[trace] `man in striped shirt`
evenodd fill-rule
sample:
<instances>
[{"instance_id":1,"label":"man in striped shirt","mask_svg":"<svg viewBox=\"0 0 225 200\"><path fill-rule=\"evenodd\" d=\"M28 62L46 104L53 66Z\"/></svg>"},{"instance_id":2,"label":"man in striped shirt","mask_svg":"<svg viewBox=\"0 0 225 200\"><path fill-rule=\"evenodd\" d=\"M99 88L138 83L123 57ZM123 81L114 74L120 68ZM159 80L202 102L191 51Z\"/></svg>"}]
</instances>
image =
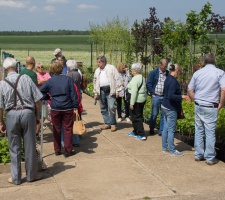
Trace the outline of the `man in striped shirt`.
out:
<instances>
[{"instance_id":1,"label":"man in striped shirt","mask_svg":"<svg viewBox=\"0 0 225 200\"><path fill-rule=\"evenodd\" d=\"M21 139L23 139L23 142L25 154L26 176L27 181L30 182L37 180L41 178L41 176L37 174L37 165L36 148L35 133L36 123L40 123L38 119L39 119L39 101L43 96L37 87L33 82L29 76L25 75L20 75L16 73L16 63L15 59L11 58L6 58L3 63L3 67L7 75L6 79L2 80L0 83L0 130L4 132L7 131L8 142L9 146L11 163L11 176L8 180L8 182L18 185L21 184L21 150L22 146ZM6 126L3 120L3 112L5 108L6 114Z\"/></svg>"}]
</instances>

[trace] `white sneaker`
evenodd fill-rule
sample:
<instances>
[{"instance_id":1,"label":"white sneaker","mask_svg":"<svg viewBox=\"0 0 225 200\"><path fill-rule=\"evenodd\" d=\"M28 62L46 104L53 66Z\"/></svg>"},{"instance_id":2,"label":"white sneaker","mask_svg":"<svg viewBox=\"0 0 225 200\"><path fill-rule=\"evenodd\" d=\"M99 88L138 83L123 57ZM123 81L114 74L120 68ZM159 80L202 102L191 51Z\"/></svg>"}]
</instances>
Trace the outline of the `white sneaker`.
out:
<instances>
[{"instance_id":1,"label":"white sneaker","mask_svg":"<svg viewBox=\"0 0 225 200\"><path fill-rule=\"evenodd\" d=\"M130 122L131 121L128 116L126 119L127 122Z\"/></svg>"},{"instance_id":2,"label":"white sneaker","mask_svg":"<svg viewBox=\"0 0 225 200\"><path fill-rule=\"evenodd\" d=\"M118 118L117 121L117 122L121 122L122 120L122 118Z\"/></svg>"}]
</instances>

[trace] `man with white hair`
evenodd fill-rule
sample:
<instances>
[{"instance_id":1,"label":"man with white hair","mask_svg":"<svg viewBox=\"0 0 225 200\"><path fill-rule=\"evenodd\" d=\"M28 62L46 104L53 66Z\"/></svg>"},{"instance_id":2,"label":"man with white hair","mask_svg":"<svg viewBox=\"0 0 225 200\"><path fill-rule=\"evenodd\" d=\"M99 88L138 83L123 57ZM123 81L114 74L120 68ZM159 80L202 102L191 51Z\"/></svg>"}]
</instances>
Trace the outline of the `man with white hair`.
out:
<instances>
[{"instance_id":1,"label":"man with white hair","mask_svg":"<svg viewBox=\"0 0 225 200\"><path fill-rule=\"evenodd\" d=\"M11 165L11 176L8 180L8 182L18 185L21 184L21 152L22 144L21 139L23 139L24 150L25 154L26 178L28 182L32 182L41 178L41 176L37 174L37 167L36 144L35 138L36 128L36 123L40 123L39 120L39 101L43 96L37 87L29 76L25 75L20 75L16 73L16 63L15 59L11 58L6 58L3 63L3 67L7 75L5 79L0 82L0 131L7 131L8 141L10 153ZM3 112L4 108L6 112L6 126L3 120Z\"/></svg>"},{"instance_id":2,"label":"man with white hair","mask_svg":"<svg viewBox=\"0 0 225 200\"><path fill-rule=\"evenodd\" d=\"M97 58L98 68L95 70L93 83L94 85L94 98L96 101L99 97L100 102L100 106L102 115L104 120L104 124L101 128L101 130L111 129L112 132L116 131L116 107L115 105L116 97L119 97L119 94L118 94L121 83L119 76L119 73L115 66L108 64L105 56L100 56Z\"/></svg>"}]
</instances>

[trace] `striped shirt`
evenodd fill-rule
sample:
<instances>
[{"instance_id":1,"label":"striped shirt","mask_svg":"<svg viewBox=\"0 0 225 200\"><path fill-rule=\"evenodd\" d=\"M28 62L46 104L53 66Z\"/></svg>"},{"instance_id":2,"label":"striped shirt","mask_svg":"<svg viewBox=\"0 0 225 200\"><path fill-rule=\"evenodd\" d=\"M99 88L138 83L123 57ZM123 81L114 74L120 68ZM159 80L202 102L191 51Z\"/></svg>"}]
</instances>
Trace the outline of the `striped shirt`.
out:
<instances>
[{"instance_id":1,"label":"striped shirt","mask_svg":"<svg viewBox=\"0 0 225 200\"><path fill-rule=\"evenodd\" d=\"M17 89L24 103L24 105L23 106L33 108L35 108L35 102L39 101L42 97L43 96L42 94L29 76L23 74L20 78L19 83L18 81ZM3 80L1 81L0 82L0 108L5 108L5 110L13 108L14 104L14 90L8 83ZM6 79L15 84L16 80L19 75L15 72L10 72L12 73L9 73ZM22 104L20 101L18 95L17 97L17 108L21 108Z\"/></svg>"},{"instance_id":2,"label":"striped shirt","mask_svg":"<svg viewBox=\"0 0 225 200\"><path fill-rule=\"evenodd\" d=\"M159 68L159 77L158 82L155 89L155 94L160 95L158 96L162 96L163 95L164 83L166 79L166 71L163 73Z\"/></svg>"}]
</instances>

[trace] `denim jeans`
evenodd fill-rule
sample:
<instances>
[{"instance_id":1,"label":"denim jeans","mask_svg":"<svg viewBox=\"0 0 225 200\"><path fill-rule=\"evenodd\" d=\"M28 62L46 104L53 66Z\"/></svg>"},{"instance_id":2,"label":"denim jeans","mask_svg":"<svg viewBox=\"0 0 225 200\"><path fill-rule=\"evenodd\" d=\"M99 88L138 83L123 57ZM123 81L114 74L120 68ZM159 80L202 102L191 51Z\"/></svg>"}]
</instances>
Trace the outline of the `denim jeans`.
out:
<instances>
[{"instance_id":1,"label":"denim jeans","mask_svg":"<svg viewBox=\"0 0 225 200\"><path fill-rule=\"evenodd\" d=\"M79 144L79 136L77 134L73 134L72 139L72 144ZM62 123L61 132L61 146L64 147L64 128Z\"/></svg>"},{"instance_id":2,"label":"denim jeans","mask_svg":"<svg viewBox=\"0 0 225 200\"><path fill-rule=\"evenodd\" d=\"M164 113L164 125L162 133L162 150L165 151L168 149L169 149L170 153L173 153L175 151L174 138L174 134L176 126L177 118L177 112L162 108L162 112Z\"/></svg>"},{"instance_id":3,"label":"denim jeans","mask_svg":"<svg viewBox=\"0 0 225 200\"><path fill-rule=\"evenodd\" d=\"M116 104L115 106L116 99L115 95L112 95L111 97L110 93L106 93L102 90L100 90L100 95L99 99L100 105L101 113L103 117L104 123L106 125L116 125Z\"/></svg>"},{"instance_id":4,"label":"denim jeans","mask_svg":"<svg viewBox=\"0 0 225 200\"><path fill-rule=\"evenodd\" d=\"M125 112L125 118L129 117L129 102L125 100L125 97L119 97L116 99L117 103L117 110L118 118L122 118L122 98L124 102Z\"/></svg>"},{"instance_id":5,"label":"denim jeans","mask_svg":"<svg viewBox=\"0 0 225 200\"><path fill-rule=\"evenodd\" d=\"M152 106L150 122L149 126L150 128L150 132L154 132L154 130L156 123L157 116L159 112L159 109L161 109L161 105L163 100L163 97L161 96L154 96L156 97L152 97ZM164 117L163 112L161 112L160 121L160 126L158 132L160 134L162 134L163 129L164 125Z\"/></svg>"},{"instance_id":6,"label":"denim jeans","mask_svg":"<svg viewBox=\"0 0 225 200\"><path fill-rule=\"evenodd\" d=\"M214 157L215 159L216 153L214 148L215 146L215 140L216 142L215 135L216 124L217 120L218 112L217 108L211 108L199 106L195 105L195 154L195 158L204 157L207 161L211 161ZM205 146L203 138L205 134Z\"/></svg>"}]
</instances>

